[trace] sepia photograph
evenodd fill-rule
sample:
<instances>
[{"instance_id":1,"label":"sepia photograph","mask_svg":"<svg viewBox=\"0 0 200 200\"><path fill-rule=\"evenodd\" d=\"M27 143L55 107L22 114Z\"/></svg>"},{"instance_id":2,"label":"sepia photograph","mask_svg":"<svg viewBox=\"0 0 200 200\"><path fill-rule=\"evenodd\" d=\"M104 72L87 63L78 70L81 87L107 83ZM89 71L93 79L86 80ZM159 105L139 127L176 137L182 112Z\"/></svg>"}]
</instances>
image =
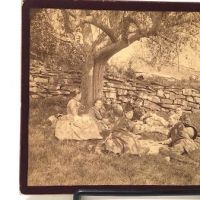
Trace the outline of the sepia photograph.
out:
<instances>
[{"instance_id":1,"label":"sepia photograph","mask_svg":"<svg viewBox=\"0 0 200 200\"><path fill-rule=\"evenodd\" d=\"M30 8L30 15L29 84L28 155L27 186L134 186L138 185L175 186L200 186L200 12L184 11L162 11L87 9L49 8Z\"/></svg>"}]
</instances>

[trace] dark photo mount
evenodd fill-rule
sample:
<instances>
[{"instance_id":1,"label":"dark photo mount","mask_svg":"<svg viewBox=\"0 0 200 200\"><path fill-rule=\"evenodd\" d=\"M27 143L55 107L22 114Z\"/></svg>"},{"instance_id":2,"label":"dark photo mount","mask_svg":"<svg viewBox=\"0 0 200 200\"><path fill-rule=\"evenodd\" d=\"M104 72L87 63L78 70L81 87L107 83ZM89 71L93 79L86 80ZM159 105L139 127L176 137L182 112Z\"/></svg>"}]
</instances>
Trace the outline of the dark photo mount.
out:
<instances>
[{"instance_id":1,"label":"dark photo mount","mask_svg":"<svg viewBox=\"0 0 200 200\"><path fill-rule=\"evenodd\" d=\"M22 102L21 115L21 136L20 167L20 191L24 194L68 194L75 193L74 200L79 200L82 195L111 195L115 195L115 194L123 196L140 195L196 195L200 194L200 185L128 185L107 185L109 184L101 185L62 185L44 185L40 184L36 185L28 185L29 155L29 121L30 112L29 108L30 104L30 98L29 100L30 92L29 88L30 86L30 45L30 13L31 9L40 9L44 8L61 9L101 10L144 11L155 11L200 12L200 3L180 3L158 2L134 2L128 1L124 2L120 1L81 1L59 0L24 0L22 7L22 81L22 91L21 98Z\"/></svg>"}]
</instances>

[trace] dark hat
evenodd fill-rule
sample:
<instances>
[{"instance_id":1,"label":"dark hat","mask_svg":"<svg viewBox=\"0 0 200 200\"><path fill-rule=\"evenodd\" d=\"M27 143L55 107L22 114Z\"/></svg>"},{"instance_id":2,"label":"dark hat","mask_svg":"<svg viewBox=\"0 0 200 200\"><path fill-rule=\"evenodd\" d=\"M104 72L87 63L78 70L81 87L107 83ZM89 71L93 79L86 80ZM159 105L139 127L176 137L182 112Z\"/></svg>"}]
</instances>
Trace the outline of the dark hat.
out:
<instances>
[{"instance_id":1,"label":"dark hat","mask_svg":"<svg viewBox=\"0 0 200 200\"><path fill-rule=\"evenodd\" d=\"M133 107L131 103L129 102L125 105L124 109L124 113L125 112L133 111Z\"/></svg>"}]
</instances>

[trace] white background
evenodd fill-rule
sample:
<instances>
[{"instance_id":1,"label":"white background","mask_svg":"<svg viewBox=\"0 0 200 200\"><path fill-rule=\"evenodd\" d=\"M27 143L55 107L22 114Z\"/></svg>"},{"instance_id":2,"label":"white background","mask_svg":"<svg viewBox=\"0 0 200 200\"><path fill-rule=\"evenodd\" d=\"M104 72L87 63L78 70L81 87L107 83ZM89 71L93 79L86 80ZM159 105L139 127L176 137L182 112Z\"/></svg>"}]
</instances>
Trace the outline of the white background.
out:
<instances>
[{"instance_id":1,"label":"white background","mask_svg":"<svg viewBox=\"0 0 200 200\"><path fill-rule=\"evenodd\" d=\"M45 195L29 196L21 195L19 191L19 164L20 124L20 92L21 70L21 7L22 3L18 0L5 0L1 2L0 21L0 91L0 199L7 199L12 200L19 199L23 200L27 199L32 200L57 200L72 199L72 196L60 195ZM185 197L172 197L169 199L196 199L200 199L200 196L190 196ZM147 199L161 199L161 197L150 197ZM166 196L164 199L168 199L170 198Z\"/></svg>"}]
</instances>

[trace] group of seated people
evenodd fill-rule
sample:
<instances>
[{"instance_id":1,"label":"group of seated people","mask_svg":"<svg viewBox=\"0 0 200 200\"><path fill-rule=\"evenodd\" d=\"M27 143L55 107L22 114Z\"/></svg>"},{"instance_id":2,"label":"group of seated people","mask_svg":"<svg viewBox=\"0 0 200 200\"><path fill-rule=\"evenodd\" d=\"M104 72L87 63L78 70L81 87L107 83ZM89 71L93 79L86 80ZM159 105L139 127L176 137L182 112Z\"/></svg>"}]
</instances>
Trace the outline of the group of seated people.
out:
<instances>
[{"instance_id":1,"label":"group of seated people","mask_svg":"<svg viewBox=\"0 0 200 200\"><path fill-rule=\"evenodd\" d=\"M158 143L168 150L180 155L191 152L198 148L198 146L195 142L195 139L199 136L195 127L191 125L190 118L182 113L182 111L179 107L175 112L171 113L167 120L151 111L145 111L139 106L134 106L129 103L123 107L113 101L110 105L104 105L102 99L97 99L94 103L94 105L85 112L79 115L79 111L84 109L81 103L81 91L76 90L73 98L67 103L67 114L59 116L55 124L55 136L60 140L97 140L99 141L95 148L96 152L108 151L117 154L124 154L126 153L140 156L149 152L149 147L142 143L140 133L146 131L159 131L164 133L167 139Z\"/></svg>"}]
</instances>

